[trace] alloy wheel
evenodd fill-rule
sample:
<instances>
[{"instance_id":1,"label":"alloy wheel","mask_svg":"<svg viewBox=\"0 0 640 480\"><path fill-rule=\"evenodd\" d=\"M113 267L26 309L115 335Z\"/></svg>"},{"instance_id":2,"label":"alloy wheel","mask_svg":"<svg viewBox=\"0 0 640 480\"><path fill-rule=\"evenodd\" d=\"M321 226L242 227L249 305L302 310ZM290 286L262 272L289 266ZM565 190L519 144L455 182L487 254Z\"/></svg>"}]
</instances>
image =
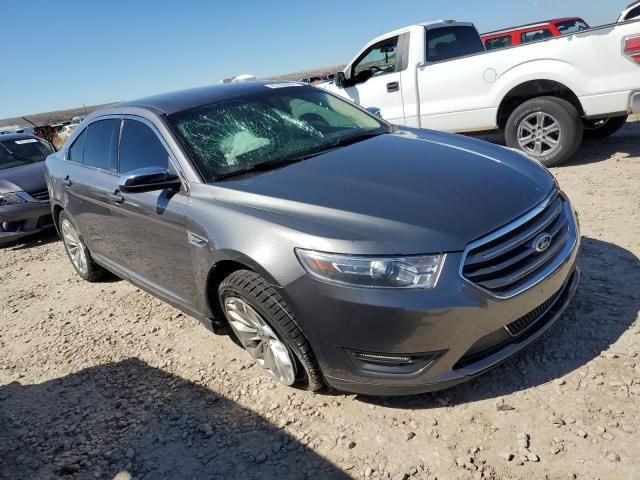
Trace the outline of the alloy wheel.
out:
<instances>
[{"instance_id":1,"label":"alloy wheel","mask_svg":"<svg viewBox=\"0 0 640 480\"><path fill-rule=\"evenodd\" d=\"M534 112L523 119L518 126L517 133L517 140L521 149L534 156L539 156L546 155L556 150L560 145L560 141L562 134L561 128L559 122L550 114L543 112Z\"/></svg>"},{"instance_id":2,"label":"alloy wheel","mask_svg":"<svg viewBox=\"0 0 640 480\"><path fill-rule=\"evenodd\" d=\"M71 222L65 218L61 223L61 229L63 240L72 262L75 267L81 275L87 275L88 269L87 259L84 247L77 231Z\"/></svg>"},{"instance_id":3,"label":"alloy wheel","mask_svg":"<svg viewBox=\"0 0 640 480\"><path fill-rule=\"evenodd\" d=\"M231 296L224 300L225 313L231 327L242 345L259 366L266 370L271 376L284 385L292 385L295 381L295 362L289 350L259 313L245 301L238 297Z\"/></svg>"}]
</instances>

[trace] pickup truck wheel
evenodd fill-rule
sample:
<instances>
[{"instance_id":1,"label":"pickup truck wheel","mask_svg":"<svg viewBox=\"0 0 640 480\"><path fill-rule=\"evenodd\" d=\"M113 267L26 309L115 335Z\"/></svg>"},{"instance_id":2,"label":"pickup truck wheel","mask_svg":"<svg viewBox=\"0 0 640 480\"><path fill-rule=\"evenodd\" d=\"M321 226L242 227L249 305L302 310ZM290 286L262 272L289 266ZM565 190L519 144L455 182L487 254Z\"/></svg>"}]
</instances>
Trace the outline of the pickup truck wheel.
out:
<instances>
[{"instance_id":1,"label":"pickup truck wheel","mask_svg":"<svg viewBox=\"0 0 640 480\"><path fill-rule=\"evenodd\" d=\"M574 154L582 141L583 135L583 123L575 107L565 100L554 97L539 97L525 102L515 109L509 118L505 130L505 139L507 146L521 150L547 167L563 163Z\"/></svg>"},{"instance_id":2,"label":"pickup truck wheel","mask_svg":"<svg viewBox=\"0 0 640 480\"><path fill-rule=\"evenodd\" d=\"M596 120L584 120L584 137L588 139L600 139L608 137L616 132L626 124L629 115L622 115L624 116L613 117Z\"/></svg>"},{"instance_id":3,"label":"pickup truck wheel","mask_svg":"<svg viewBox=\"0 0 640 480\"><path fill-rule=\"evenodd\" d=\"M324 386L321 372L308 342L296 323L292 314L287 305L274 288L269 285L264 279L252 271L238 270L223 280L218 289L219 300L228 322L239 344L245 349L258 365L279 382L285 385L313 391L318 390Z\"/></svg>"},{"instance_id":4,"label":"pickup truck wheel","mask_svg":"<svg viewBox=\"0 0 640 480\"><path fill-rule=\"evenodd\" d=\"M102 267L95 263L82 237L70 216L65 211L59 213L58 222L63 243L67 254L77 274L85 280L89 282L95 282L103 278L105 271Z\"/></svg>"}]
</instances>

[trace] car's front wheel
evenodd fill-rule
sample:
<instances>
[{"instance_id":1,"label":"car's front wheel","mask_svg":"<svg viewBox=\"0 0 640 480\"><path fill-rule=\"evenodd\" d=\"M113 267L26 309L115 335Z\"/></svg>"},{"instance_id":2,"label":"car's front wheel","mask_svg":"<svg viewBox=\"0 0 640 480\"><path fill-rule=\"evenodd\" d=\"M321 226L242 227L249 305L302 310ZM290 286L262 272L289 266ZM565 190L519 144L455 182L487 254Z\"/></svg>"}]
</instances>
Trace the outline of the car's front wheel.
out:
<instances>
[{"instance_id":1,"label":"car's front wheel","mask_svg":"<svg viewBox=\"0 0 640 480\"><path fill-rule=\"evenodd\" d=\"M85 280L91 282L95 282L99 280L104 276L105 270L93 260L89 251L85 244L83 239L71 217L64 211L59 213L58 222L61 237L67 254L76 272Z\"/></svg>"},{"instance_id":2,"label":"car's front wheel","mask_svg":"<svg viewBox=\"0 0 640 480\"><path fill-rule=\"evenodd\" d=\"M287 305L277 292L261 277L252 271L238 270L227 277L220 285L218 291L219 300L227 320L238 342L249 354L259 366L281 384L314 391L320 389L324 384L318 364L308 342L301 331Z\"/></svg>"},{"instance_id":3,"label":"car's front wheel","mask_svg":"<svg viewBox=\"0 0 640 480\"><path fill-rule=\"evenodd\" d=\"M515 109L509 117L505 130L505 139L507 146L521 150L547 167L559 164L569 159L575 152L581 143L583 136L583 124L578 112L572 104L562 99L554 97L538 97L525 102Z\"/></svg>"}]
</instances>

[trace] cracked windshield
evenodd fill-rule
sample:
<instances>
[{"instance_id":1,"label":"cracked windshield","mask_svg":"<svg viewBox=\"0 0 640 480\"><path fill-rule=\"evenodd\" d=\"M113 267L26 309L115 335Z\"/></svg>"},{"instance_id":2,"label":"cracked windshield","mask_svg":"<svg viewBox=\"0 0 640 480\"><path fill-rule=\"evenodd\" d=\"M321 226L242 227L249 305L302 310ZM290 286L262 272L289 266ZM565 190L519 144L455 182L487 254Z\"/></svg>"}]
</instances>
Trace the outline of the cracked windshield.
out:
<instances>
[{"instance_id":1,"label":"cracked windshield","mask_svg":"<svg viewBox=\"0 0 640 480\"><path fill-rule=\"evenodd\" d=\"M283 88L271 88L277 85L266 86L264 93L248 95L173 115L170 119L206 181L210 182L219 177L249 170L261 165L292 161L336 146L343 141L353 139L360 136L386 132L389 128L367 113L327 93L296 85Z\"/></svg>"}]
</instances>

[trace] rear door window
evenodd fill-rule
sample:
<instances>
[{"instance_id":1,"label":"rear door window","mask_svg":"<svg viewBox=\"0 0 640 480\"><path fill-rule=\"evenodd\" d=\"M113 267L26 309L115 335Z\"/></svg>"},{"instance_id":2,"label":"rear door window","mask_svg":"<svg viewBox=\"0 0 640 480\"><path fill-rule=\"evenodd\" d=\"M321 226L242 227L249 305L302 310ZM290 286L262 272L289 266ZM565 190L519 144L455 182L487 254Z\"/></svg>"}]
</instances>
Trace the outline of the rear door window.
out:
<instances>
[{"instance_id":1,"label":"rear door window","mask_svg":"<svg viewBox=\"0 0 640 480\"><path fill-rule=\"evenodd\" d=\"M87 127L87 134L85 142L84 157L84 164L90 166L106 170L116 170L116 148L120 125L120 119L107 119L94 122Z\"/></svg>"},{"instance_id":2,"label":"rear door window","mask_svg":"<svg viewBox=\"0 0 640 480\"><path fill-rule=\"evenodd\" d=\"M470 26L453 26L447 27L432 28L427 30L427 56L426 60L429 62L436 62L473 54L485 51L485 47L475 28Z\"/></svg>"},{"instance_id":3,"label":"rear door window","mask_svg":"<svg viewBox=\"0 0 640 480\"><path fill-rule=\"evenodd\" d=\"M571 21L559 22L555 25L562 35L566 34L575 33L589 28L585 22L581 20L569 20Z\"/></svg>"},{"instance_id":4,"label":"rear door window","mask_svg":"<svg viewBox=\"0 0 640 480\"><path fill-rule=\"evenodd\" d=\"M119 154L119 172L124 173L137 169L147 167L154 167L169 168L169 153L155 132L147 125L139 121L126 119L123 126Z\"/></svg>"},{"instance_id":5,"label":"rear door window","mask_svg":"<svg viewBox=\"0 0 640 480\"><path fill-rule=\"evenodd\" d=\"M485 43L486 49L489 50L500 48L504 48L512 45L512 39L510 35L499 37L488 39Z\"/></svg>"},{"instance_id":6,"label":"rear door window","mask_svg":"<svg viewBox=\"0 0 640 480\"><path fill-rule=\"evenodd\" d=\"M67 157L68 160L76 162L83 163L84 150L85 146L86 134L87 130L85 128L81 133L76 139L69 149Z\"/></svg>"},{"instance_id":7,"label":"rear door window","mask_svg":"<svg viewBox=\"0 0 640 480\"><path fill-rule=\"evenodd\" d=\"M547 28L543 28L541 29L525 32L521 34L521 42L526 43L535 41L539 41L548 38L553 37L553 33Z\"/></svg>"}]
</instances>

